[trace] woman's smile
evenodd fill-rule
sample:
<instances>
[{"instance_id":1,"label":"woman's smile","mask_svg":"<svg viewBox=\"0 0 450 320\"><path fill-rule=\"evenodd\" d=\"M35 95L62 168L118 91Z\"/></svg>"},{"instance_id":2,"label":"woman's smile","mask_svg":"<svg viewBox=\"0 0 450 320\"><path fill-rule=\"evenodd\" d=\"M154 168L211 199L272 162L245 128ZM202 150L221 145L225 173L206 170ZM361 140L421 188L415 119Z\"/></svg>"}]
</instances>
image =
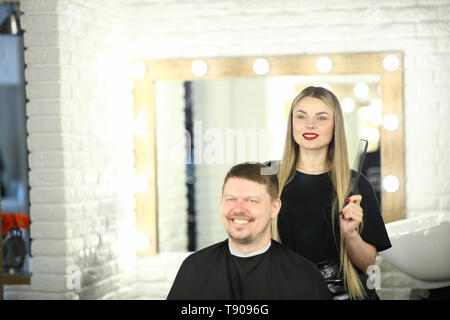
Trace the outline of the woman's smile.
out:
<instances>
[{"instance_id":1,"label":"woman's smile","mask_svg":"<svg viewBox=\"0 0 450 320\"><path fill-rule=\"evenodd\" d=\"M309 132L303 134L304 139L308 140L312 140L316 139L319 135L315 133Z\"/></svg>"}]
</instances>

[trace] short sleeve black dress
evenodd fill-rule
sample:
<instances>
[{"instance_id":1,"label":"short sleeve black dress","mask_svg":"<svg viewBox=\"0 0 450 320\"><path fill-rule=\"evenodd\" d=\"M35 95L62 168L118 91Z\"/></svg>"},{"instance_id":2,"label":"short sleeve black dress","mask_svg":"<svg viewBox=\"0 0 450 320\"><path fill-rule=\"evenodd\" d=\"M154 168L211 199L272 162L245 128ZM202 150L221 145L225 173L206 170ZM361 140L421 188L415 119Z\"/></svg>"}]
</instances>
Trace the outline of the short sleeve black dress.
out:
<instances>
[{"instance_id":1,"label":"short sleeve black dress","mask_svg":"<svg viewBox=\"0 0 450 320\"><path fill-rule=\"evenodd\" d=\"M283 244L319 266L323 263L329 261L339 261L339 250L340 246L339 231L339 215L334 216L334 234L332 227L332 204L334 196L334 190L331 179L328 173L312 175L296 171L295 176L284 188L281 195L282 206L278 218L278 231ZM361 175L359 182L359 190L362 197L361 205L364 214L361 236L364 241L375 246L378 252L388 249L391 245L380 211L379 205L373 188L365 176ZM361 277L365 274L360 272Z\"/></svg>"}]
</instances>

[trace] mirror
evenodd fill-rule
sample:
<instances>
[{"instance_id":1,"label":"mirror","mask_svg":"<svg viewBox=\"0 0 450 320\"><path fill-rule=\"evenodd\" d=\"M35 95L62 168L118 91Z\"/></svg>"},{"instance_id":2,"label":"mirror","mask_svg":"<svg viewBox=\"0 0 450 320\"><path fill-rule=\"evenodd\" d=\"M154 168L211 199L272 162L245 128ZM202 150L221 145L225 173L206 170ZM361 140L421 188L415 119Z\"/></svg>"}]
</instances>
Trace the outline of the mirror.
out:
<instances>
[{"instance_id":1,"label":"mirror","mask_svg":"<svg viewBox=\"0 0 450 320\"><path fill-rule=\"evenodd\" d=\"M5 276L5 283L25 284L30 282L29 264L31 243L29 228L29 190L27 136L26 123L26 101L24 76L23 35L0 34L0 96L0 206L2 230L0 249L1 259L0 267Z\"/></svg>"},{"instance_id":2,"label":"mirror","mask_svg":"<svg viewBox=\"0 0 450 320\"><path fill-rule=\"evenodd\" d=\"M226 172L233 164L244 161L263 161L280 159L284 141L287 113L293 97L307 85L330 86L343 105L351 159L360 136L371 141L369 148L375 164L365 172L379 194L385 223L403 218L403 189L402 92L402 55L398 53L375 53L316 56L300 56L253 58L141 61L135 63L136 70L141 70L134 80L135 116L148 130L135 137L136 174L146 178L149 185L136 195L136 225L138 236L145 244L139 254L152 254L161 251L185 250L181 245L187 243L189 225L195 218L197 242L188 246L197 249L222 240L226 235L221 225L219 202L222 182ZM174 176L185 176L186 185L177 184L182 178L171 181ZM385 183L385 189L380 186L391 175L395 185ZM396 68L386 64L389 59L396 59ZM390 124L390 118L399 120ZM321 65L320 61L329 62Z\"/></svg>"}]
</instances>

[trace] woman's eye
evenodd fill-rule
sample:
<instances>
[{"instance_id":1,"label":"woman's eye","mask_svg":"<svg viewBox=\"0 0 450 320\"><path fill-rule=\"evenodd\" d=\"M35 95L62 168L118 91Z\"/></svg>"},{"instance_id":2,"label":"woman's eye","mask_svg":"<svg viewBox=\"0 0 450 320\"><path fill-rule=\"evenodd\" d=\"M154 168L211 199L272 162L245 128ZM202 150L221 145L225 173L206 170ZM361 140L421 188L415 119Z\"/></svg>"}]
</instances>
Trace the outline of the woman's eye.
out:
<instances>
[{"instance_id":1,"label":"woman's eye","mask_svg":"<svg viewBox=\"0 0 450 320\"><path fill-rule=\"evenodd\" d=\"M322 116L317 119L319 120L327 120L327 118Z\"/></svg>"}]
</instances>

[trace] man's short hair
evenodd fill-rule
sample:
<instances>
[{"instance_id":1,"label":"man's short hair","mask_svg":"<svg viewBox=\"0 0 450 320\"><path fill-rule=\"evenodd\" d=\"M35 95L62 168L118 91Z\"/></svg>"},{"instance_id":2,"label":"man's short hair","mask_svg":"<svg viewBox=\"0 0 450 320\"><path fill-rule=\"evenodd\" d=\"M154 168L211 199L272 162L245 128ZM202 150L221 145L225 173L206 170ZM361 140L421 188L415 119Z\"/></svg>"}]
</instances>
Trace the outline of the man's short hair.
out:
<instances>
[{"instance_id":1,"label":"man's short hair","mask_svg":"<svg viewBox=\"0 0 450 320\"><path fill-rule=\"evenodd\" d=\"M259 163L242 163L234 166L229 170L224 180L222 188L222 194L225 185L229 178L240 178L245 179L265 185L266 189L270 196L272 200L278 199L279 185L277 176L273 170L273 169L266 165Z\"/></svg>"}]
</instances>

